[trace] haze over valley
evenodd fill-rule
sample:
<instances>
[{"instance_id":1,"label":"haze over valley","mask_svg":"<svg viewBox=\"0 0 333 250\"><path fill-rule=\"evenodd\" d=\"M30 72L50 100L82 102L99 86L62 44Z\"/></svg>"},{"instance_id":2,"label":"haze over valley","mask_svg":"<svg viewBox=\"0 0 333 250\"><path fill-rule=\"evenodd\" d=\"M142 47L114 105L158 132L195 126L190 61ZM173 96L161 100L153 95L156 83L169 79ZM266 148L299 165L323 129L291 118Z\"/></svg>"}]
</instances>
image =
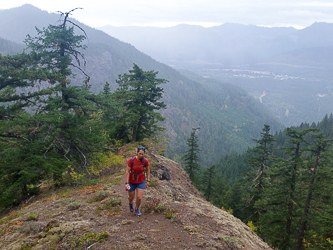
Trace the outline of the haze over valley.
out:
<instances>
[{"instance_id":1,"label":"haze over valley","mask_svg":"<svg viewBox=\"0 0 333 250\"><path fill-rule=\"evenodd\" d=\"M167 28L145 27L117 27L107 26L100 28L110 35L129 43L150 56L177 69L185 69L190 70L207 78L213 78L240 86L265 106L275 118L286 126L297 125L304 121L310 122L318 122L327 113L332 113L331 103L333 103L332 88L333 73L332 69L333 43L333 24L327 23L315 23L310 26L300 30L293 28L271 28L239 24L227 23L222 25L208 28L191 25L181 25Z\"/></svg>"}]
</instances>

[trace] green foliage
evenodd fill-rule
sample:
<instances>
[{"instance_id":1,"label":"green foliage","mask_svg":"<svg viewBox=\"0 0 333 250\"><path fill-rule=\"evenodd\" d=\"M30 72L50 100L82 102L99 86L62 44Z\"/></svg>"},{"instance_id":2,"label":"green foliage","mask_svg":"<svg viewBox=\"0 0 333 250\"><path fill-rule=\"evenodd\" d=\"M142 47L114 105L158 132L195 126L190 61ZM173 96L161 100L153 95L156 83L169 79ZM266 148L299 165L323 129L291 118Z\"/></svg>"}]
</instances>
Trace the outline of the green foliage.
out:
<instances>
[{"instance_id":1,"label":"green foliage","mask_svg":"<svg viewBox=\"0 0 333 250\"><path fill-rule=\"evenodd\" d=\"M90 167L87 169L94 175L98 175L102 172L106 170L108 170L117 165L125 163L124 162L124 158L121 156L115 155L114 153L110 152L108 154L102 153L98 152L100 153L97 153L93 154Z\"/></svg>"},{"instance_id":2,"label":"green foliage","mask_svg":"<svg viewBox=\"0 0 333 250\"><path fill-rule=\"evenodd\" d=\"M248 225L253 232L256 232L258 229L259 228L255 226L252 221L248 221L247 225Z\"/></svg>"},{"instance_id":3,"label":"green foliage","mask_svg":"<svg viewBox=\"0 0 333 250\"><path fill-rule=\"evenodd\" d=\"M248 158L247 163L247 171L243 171L244 176L240 179L235 181L233 185L221 199L223 206L232 208L236 216L247 222L251 222L257 229L256 233L272 246L281 249L330 249L329 242L333 213L333 191L331 183L333 176L331 169L332 163L332 147L331 143L333 123L333 116L324 116L323 121L317 124L309 124L303 123L298 127L287 128L284 132L276 133L273 138L264 132L261 140L255 140L259 144L241 157ZM227 161L233 159L229 164L237 161L237 157L224 157ZM264 144L265 137L273 143ZM223 165L218 164L217 171ZM325 132L320 132L318 128Z\"/></svg>"},{"instance_id":4,"label":"green foliage","mask_svg":"<svg viewBox=\"0 0 333 250\"><path fill-rule=\"evenodd\" d=\"M116 81L120 87L114 92L115 100L117 102L124 106L125 111L118 122L117 134L119 139L125 139L133 142L140 141L155 134L159 131L163 130L157 123L164 120L161 114L154 111L157 110L164 109L166 106L164 102L158 101L162 98L163 90L159 85L168 82L163 79L156 78L158 72L150 71L144 71L135 64L134 64L133 69L129 70L130 74L119 75L119 77Z\"/></svg>"},{"instance_id":5,"label":"green foliage","mask_svg":"<svg viewBox=\"0 0 333 250\"><path fill-rule=\"evenodd\" d=\"M159 199L153 198L151 199L145 203L145 204L142 208L145 212L150 213L154 212L159 213L164 210L165 210L165 205L161 203L161 201Z\"/></svg>"},{"instance_id":6,"label":"green foliage","mask_svg":"<svg viewBox=\"0 0 333 250\"><path fill-rule=\"evenodd\" d=\"M27 220L30 220L28 221L33 220L37 220L39 215L39 214L38 210L37 212L32 212L27 214Z\"/></svg>"},{"instance_id":7,"label":"green foliage","mask_svg":"<svg viewBox=\"0 0 333 250\"><path fill-rule=\"evenodd\" d=\"M75 210L79 208L82 204L79 202L73 202L71 203L66 206L68 210L71 210L69 211L74 210Z\"/></svg>"},{"instance_id":8,"label":"green foliage","mask_svg":"<svg viewBox=\"0 0 333 250\"><path fill-rule=\"evenodd\" d=\"M214 189L214 177L216 173L215 170L215 165L212 166L204 170L202 177L201 183L204 194L207 201L210 201L215 190Z\"/></svg>"},{"instance_id":9,"label":"green foliage","mask_svg":"<svg viewBox=\"0 0 333 250\"><path fill-rule=\"evenodd\" d=\"M255 140L256 146L248 150L248 153L252 153L251 157L248 161L248 165L249 167L244 180L245 185L249 188L244 196L245 202L244 206L248 208L246 213L249 215L247 215L255 224L259 220L260 214L260 207L255 208L254 204L260 199L264 191L268 184L268 180L269 180L267 172L269 168L272 164L272 146L275 140L273 136L270 133L270 125L264 125L261 134L261 139Z\"/></svg>"},{"instance_id":10,"label":"green foliage","mask_svg":"<svg viewBox=\"0 0 333 250\"><path fill-rule=\"evenodd\" d=\"M224 207L220 208L224 211L225 211L232 215L233 213L233 209L232 208L226 209Z\"/></svg>"},{"instance_id":11,"label":"green foliage","mask_svg":"<svg viewBox=\"0 0 333 250\"><path fill-rule=\"evenodd\" d=\"M228 235L224 237L223 236L223 240L227 242L233 242L233 243L237 242L237 238L236 237L232 237Z\"/></svg>"},{"instance_id":12,"label":"green foliage","mask_svg":"<svg viewBox=\"0 0 333 250\"><path fill-rule=\"evenodd\" d=\"M198 178L197 174L200 169L200 167L198 163L198 154L200 151L198 143L198 136L196 135L196 131L201 128L192 128L192 131L189 138L185 141L188 147L188 149L184 154L182 158L184 161L184 167L185 171L189 174L190 179L195 183L198 179Z\"/></svg>"},{"instance_id":13,"label":"green foliage","mask_svg":"<svg viewBox=\"0 0 333 250\"><path fill-rule=\"evenodd\" d=\"M18 228L18 230L26 234L36 234L42 231L42 227L41 224L39 224L33 221L29 221L25 223Z\"/></svg>"},{"instance_id":14,"label":"green foliage","mask_svg":"<svg viewBox=\"0 0 333 250\"><path fill-rule=\"evenodd\" d=\"M199 157L199 163L207 167L215 164L223 156L233 153L241 154L250 147L254 146L253 138L259 138L259 133L264 124L270 124L273 132L279 129L283 129L283 127L273 120L264 108L255 100L250 97L245 91L234 85L224 82L217 81L211 78L204 78L187 71L181 71L182 74L192 80L194 80L189 82L184 76L181 80L184 84L176 84L174 90L166 89L172 98L168 99L168 105L177 107L172 114L167 117L169 125L176 134L167 135L170 140L168 142L168 149L165 156L175 159L174 157L186 147L187 131L194 127L200 127L201 129L198 135L202 151L202 157ZM185 91L186 97L181 96ZM190 86L191 89L185 89ZM181 111L177 110L178 106Z\"/></svg>"},{"instance_id":15,"label":"green foliage","mask_svg":"<svg viewBox=\"0 0 333 250\"><path fill-rule=\"evenodd\" d=\"M108 212L112 214L112 213L116 213L120 212L120 207L119 207L122 203L123 199L120 197L118 198L114 198L106 200L102 205L97 207L95 211L96 214L100 214L103 210L107 210Z\"/></svg>"},{"instance_id":16,"label":"green foliage","mask_svg":"<svg viewBox=\"0 0 333 250\"><path fill-rule=\"evenodd\" d=\"M31 243L32 244L21 243L20 250L30 250L31 249L38 243L37 240L36 241Z\"/></svg>"},{"instance_id":17,"label":"green foliage","mask_svg":"<svg viewBox=\"0 0 333 250\"><path fill-rule=\"evenodd\" d=\"M86 201L87 203L91 203L99 201L101 201L107 198L110 194L108 191L97 191L95 195Z\"/></svg>"},{"instance_id":18,"label":"green foliage","mask_svg":"<svg viewBox=\"0 0 333 250\"><path fill-rule=\"evenodd\" d=\"M108 239L109 234L107 231L104 231L100 232L94 232L96 233L89 232L82 235L81 238L77 238L76 240L72 241L71 245L71 249L79 249L77 250L86 249L90 245L96 242L101 242L106 241L107 237Z\"/></svg>"},{"instance_id":19,"label":"green foliage","mask_svg":"<svg viewBox=\"0 0 333 250\"><path fill-rule=\"evenodd\" d=\"M70 13L65 13L63 23L57 26L51 25L41 30L37 29L37 37L27 36L26 43L29 53L24 53L13 56L0 56L0 164L0 208L16 205L29 195L38 193L40 183L44 180L52 178L55 185L61 185L66 182L63 173L68 171L70 165L72 177L75 181L81 181L94 151L102 151L106 138L103 134L103 124L100 116L93 114L97 107L95 95L91 94L86 80L81 86L71 86L72 66L80 69L84 56L80 50L86 47L81 43L85 39L85 35L75 35L73 26L67 27L67 18Z\"/></svg>"},{"instance_id":20,"label":"green foliage","mask_svg":"<svg viewBox=\"0 0 333 250\"><path fill-rule=\"evenodd\" d=\"M159 186L158 180L155 178L151 177L149 185L150 188L153 188Z\"/></svg>"},{"instance_id":21,"label":"green foliage","mask_svg":"<svg viewBox=\"0 0 333 250\"><path fill-rule=\"evenodd\" d=\"M174 220L177 220L178 216L177 214L177 210L176 209L168 208L167 209L164 215L166 218Z\"/></svg>"}]
</instances>

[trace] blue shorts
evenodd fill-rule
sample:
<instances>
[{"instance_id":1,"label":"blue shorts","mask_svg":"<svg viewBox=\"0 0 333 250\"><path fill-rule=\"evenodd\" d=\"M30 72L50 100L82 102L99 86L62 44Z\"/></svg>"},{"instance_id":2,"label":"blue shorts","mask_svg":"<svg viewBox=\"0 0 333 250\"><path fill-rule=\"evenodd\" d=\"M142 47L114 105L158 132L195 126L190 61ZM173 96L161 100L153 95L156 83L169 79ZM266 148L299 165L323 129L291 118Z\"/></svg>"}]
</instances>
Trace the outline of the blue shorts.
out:
<instances>
[{"instance_id":1,"label":"blue shorts","mask_svg":"<svg viewBox=\"0 0 333 250\"><path fill-rule=\"evenodd\" d=\"M137 184L135 184L129 183L130 187L129 193L130 192L136 191L135 190L136 188L143 189L145 189L145 181L142 182Z\"/></svg>"}]
</instances>

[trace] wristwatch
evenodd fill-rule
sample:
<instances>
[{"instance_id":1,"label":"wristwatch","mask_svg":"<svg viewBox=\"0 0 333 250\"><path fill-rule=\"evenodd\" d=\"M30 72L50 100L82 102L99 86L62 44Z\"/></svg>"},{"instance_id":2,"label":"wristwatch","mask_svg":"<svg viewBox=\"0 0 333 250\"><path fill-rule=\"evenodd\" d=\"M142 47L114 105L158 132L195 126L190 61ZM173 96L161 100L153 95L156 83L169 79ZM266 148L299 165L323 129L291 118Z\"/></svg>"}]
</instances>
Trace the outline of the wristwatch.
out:
<instances>
[{"instance_id":1,"label":"wristwatch","mask_svg":"<svg viewBox=\"0 0 333 250\"><path fill-rule=\"evenodd\" d=\"M127 182L125 182L125 184L130 184Z\"/></svg>"},{"instance_id":2,"label":"wristwatch","mask_svg":"<svg viewBox=\"0 0 333 250\"><path fill-rule=\"evenodd\" d=\"M147 180L147 182L150 182L150 180Z\"/></svg>"}]
</instances>

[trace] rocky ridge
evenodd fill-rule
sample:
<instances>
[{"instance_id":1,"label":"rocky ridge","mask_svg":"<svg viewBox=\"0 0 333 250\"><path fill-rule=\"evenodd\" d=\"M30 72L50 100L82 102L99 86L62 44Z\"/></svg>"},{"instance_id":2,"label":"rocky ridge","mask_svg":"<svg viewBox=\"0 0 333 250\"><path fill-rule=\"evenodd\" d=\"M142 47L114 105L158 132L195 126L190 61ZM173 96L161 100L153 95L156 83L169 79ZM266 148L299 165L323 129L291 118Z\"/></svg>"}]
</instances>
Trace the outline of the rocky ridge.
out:
<instances>
[{"instance_id":1,"label":"rocky ridge","mask_svg":"<svg viewBox=\"0 0 333 250\"><path fill-rule=\"evenodd\" d=\"M227 212L220 209L207 202L202 195L191 183L186 173L179 164L160 155L149 152L147 156L151 164L152 177L151 186L145 192L141 209L142 216L138 217L131 213L128 208L127 194L124 188L126 165L118 166L110 175L100 178L97 184L45 191L40 195L32 199L25 205L13 211L0 219L0 250L48 249L181 249L272 249L261 240L249 227ZM133 150L120 152L127 158L133 155Z\"/></svg>"}]
</instances>

